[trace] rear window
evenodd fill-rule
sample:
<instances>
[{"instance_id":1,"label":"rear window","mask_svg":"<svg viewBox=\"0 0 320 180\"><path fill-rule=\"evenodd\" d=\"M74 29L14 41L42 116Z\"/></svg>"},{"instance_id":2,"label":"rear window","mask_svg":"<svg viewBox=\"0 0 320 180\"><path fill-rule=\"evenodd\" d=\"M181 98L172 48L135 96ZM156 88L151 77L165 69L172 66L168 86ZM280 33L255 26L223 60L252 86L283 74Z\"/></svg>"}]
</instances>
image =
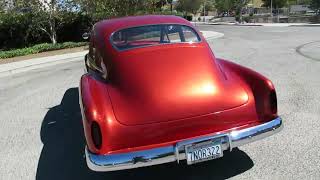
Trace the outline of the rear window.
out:
<instances>
[{"instance_id":1,"label":"rear window","mask_svg":"<svg viewBox=\"0 0 320 180\"><path fill-rule=\"evenodd\" d=\"M181 43L190 43L199 42L200 38L198 34L191 28L187 26L181 25L169 25L152 25L135 27L121 30L114 33L111 38L111 42L116 49L121 50L126 50L134 48L149 46L164 44Z\"/></svg>"}]
</instances>

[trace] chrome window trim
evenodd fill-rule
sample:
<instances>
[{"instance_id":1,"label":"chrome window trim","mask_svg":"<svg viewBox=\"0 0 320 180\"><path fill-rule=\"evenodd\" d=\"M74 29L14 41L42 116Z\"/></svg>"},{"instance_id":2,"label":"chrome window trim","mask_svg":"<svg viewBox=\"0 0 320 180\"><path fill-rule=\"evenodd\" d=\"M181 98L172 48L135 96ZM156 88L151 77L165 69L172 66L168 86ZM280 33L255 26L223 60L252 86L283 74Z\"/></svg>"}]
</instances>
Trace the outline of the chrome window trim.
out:
<instances>
[{"instance_id":1,"label":"chrome window trim","mask_svg":"<svg viewBox=\"0 0 320 180\"><path fill-rule=\"evenodd\" d=\"M200 36L197 30L193 27L185 24L179 23L160 23L156 24L149 24L137 26L129 26L125 28L120 28L110 34L109 38L109 42L113 48L119 52L129 51L134 49L141 48L146 48L156 46L172 45L181 44L199 44L203 42L202 36ZM124 49L122 50L116 47L113 42L112 40L112 36L116 33L122 30L133 28L144 27L149 26L153 26L156 25L176 25L185 26L191 29L196 35L199 40L200 41L189 43L191 42L181 42L169 43L165 43L154 45L149 45L137 47L130 48L128 49Z\"/></svg>"},{"instance_id":2,"label":"chrome window trim","mask_svg":"<svg viewBox=\"0 0 320 180\"><path fill-rule=\"evenodd\" d=\"M93 70L99 71L98 72L103 74L103 70L98 67L94 61L94 59L88 54L87 56L86 65Z\"/></svg>"}]
</instances>

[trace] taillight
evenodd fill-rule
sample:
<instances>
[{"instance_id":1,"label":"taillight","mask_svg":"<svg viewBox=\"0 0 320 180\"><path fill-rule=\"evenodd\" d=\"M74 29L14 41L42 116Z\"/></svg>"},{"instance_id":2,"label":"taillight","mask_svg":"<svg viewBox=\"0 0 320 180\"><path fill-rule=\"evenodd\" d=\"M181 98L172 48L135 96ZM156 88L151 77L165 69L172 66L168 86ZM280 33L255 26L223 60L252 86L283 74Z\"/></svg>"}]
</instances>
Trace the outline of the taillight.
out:
<instances>
[{"instance_id":1,"label":"taillight","mask_svg":"<svg viewBox=\"0 0 320 180\"><path fill-rule=\"evenodd\" d=\"M269 99L270 101L270 107L272 114L277 114L277 99L275 90L272 90L270 93Z\"/></svg>"},{"instance_id":2,"label":"taillight","mask_svg":"<svg viewBox=\"0 0 320 180\"><path fill-rule=\"evenodd\" d=\"M100 128L98 123L94 122L92 122L91 129L91 133L92 139L94 144L97 149L100 149L102 145L102 137Z\"/></svg>"}]
</instances>

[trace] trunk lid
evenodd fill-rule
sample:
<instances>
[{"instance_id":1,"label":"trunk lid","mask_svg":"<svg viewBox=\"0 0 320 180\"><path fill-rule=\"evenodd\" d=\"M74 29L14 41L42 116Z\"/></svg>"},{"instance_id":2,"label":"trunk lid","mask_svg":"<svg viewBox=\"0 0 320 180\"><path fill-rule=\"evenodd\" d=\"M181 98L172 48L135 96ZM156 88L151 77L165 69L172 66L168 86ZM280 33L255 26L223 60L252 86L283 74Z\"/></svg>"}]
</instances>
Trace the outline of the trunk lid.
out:
<instances>
[{"instance_id":1,"label":"trunk lid","mask_svg":"<svg viewBox=\"0 0 320 180\"><path fill-rule=\"evenodd\" d=\"M244 104L248 101L248 95L244 89L240 84L231 79L227 79L221 71L216 63L213 55L205 46L195 47L171 47L169 46L158 51L154 48L149 49L145 48L138 49L131 53L120 55L113 61L113 68L111 76L111 84L108 89L108 91L113 107L115 116L120 123L126 125L138 125L165 122L177 120L219 112L240 106Z\"/></svg>"}]
</instances>

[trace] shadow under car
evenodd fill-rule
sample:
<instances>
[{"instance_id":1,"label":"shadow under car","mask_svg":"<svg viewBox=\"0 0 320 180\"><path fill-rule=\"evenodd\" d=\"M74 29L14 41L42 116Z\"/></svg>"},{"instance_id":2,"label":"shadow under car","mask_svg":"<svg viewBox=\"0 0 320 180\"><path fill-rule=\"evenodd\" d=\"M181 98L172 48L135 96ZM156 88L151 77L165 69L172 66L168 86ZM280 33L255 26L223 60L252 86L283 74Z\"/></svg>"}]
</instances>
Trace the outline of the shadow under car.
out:
<instances>
[{"instance_id":1,"label":"shadow under car","mask_svg":"<svg viewBox=\"0 0 320 180\"><path fill-rule=\"evenodd\" d=\"M94 172L87 168L84 153L85 142L79 105L79 95L78 88L70 88L65 93L60 104L49 109L42 123L40 135L43 144L43 148L39 159L36 177L37 180L55 180L76 179L80 180L89 179L150 179L156 180L161 179L224 179L232 177L242 173L252 168L254 164L250 157L244 152L238 149L234 149L231 153L225 153L225 156L222 158L189 166L184 162L179 164L175 163L170 163L142 168L110 172Z\"/></svg>"}]
</instances>

